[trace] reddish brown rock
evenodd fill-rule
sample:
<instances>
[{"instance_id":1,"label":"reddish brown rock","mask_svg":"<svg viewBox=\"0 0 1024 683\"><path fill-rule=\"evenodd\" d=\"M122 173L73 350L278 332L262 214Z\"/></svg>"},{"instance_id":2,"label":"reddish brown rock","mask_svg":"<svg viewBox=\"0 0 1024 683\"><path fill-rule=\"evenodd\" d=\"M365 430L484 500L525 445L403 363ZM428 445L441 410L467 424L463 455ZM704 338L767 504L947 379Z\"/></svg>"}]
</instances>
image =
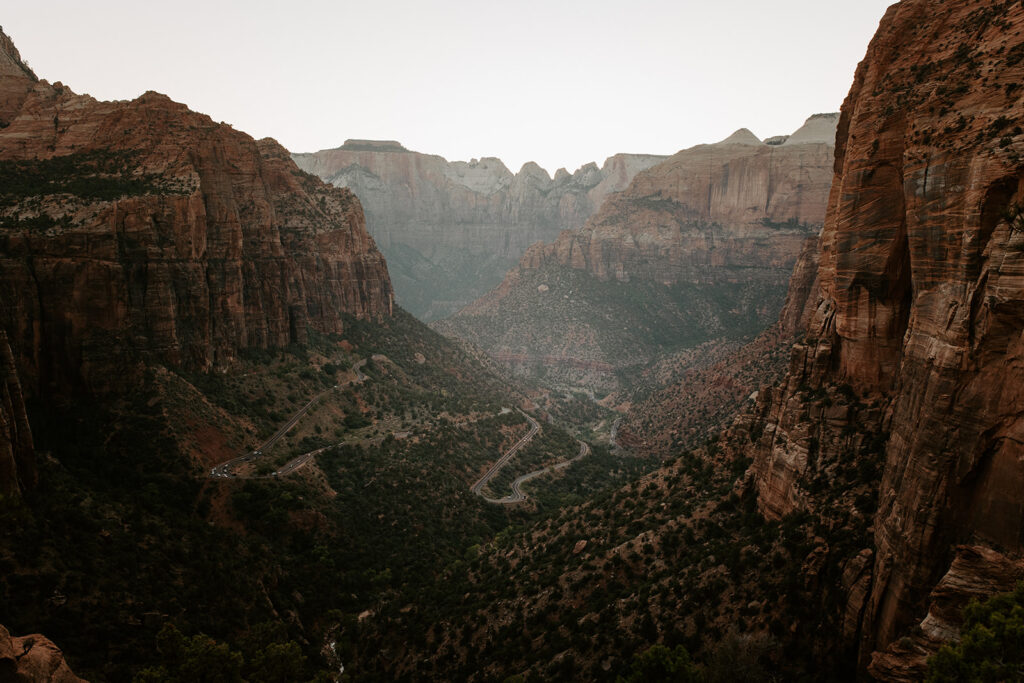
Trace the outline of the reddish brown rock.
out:
<instances>
[{"instance_id":1,"label":"reddish brown rock","mask_svg":"<svg viewBox=\"0 0 1024 683\"><path fill-rule=\"evenodd\" d=\"M331 187L297 169L286 151L272 140L257 141L153 92L130 102L98 102L59 85L32 81L26 73L21 79L31 91L0 133L0 168L21 182L6 185L0 214L0 326L8 331L25 385L103 391L132 376L142 362L152 361L203 369L229 362L240 348L279 346L304 339L308 329L340 333L344 315L372 317L390 314L392 293L384 260L367 233L361 207L351 192ZM4 60L17 60L5 37Z\"/></svg>"},{"instance_id":2,"label":"reddish brown rock","mask_svg":"<svg viewBox=\"0 0 1024 683\"><path fill-rule=\"evenodd\" d=\"M0 681L15 683L84 683L83 679L74 675L66 662L60 649L48 639L39 634L20 637L14 637L0 624Z\"/></svg>"},{"instance_id":3,"label":"reddish brown rock","mask_svg":"<svg viewBox=\"0 0 1024 683\"><path fill-rule=\"evenodd\" d=\"M876 649L887 647L926 615L929 598L961 543L999 548L1013 557L1024 552L1024 235L1024 129L1024 37L1024 7L1018 2L986 2L905 0L889 9L858 70L839 123L834 178L822 241L819 306L808 328L808 342L794 348L788 379L767 395L760 409L766 418L753 469L764 514L773 518L807 505L808 440L824 427L867 436L881 443L885 460L874 527L874 557L870 589L860 621L862 663ZM839 388L880 409L829 420L822 412L824 396ZM842 439L824 439L817 435L817 459L834 462L857 455Z\"/></svg>"},{"instance_id":4,"label":"reddish brown rock","mask_svg":"<svg viewBox=\"0 0 1024 683\"><path fill-rule=\"evenodd\" d=\"M883 651L872 654L869 670L872 676L881 680L910 683L925 679L928 658L939 650L942 645L959 638L963 619L963 609L973 600L982 600L996 593L1011 591L1024 575L1024 560L1017 558L1012 559L989 548L974 546L960 546L948 570L929 595L927 615L910 634L893 642Z\"/></svg>"},{"instance_id":5,"label":"reddish brown rock","mask_svg":"<svg viewBox=\"0 0 1024 683\"><path fill-rule=\"evenodd\" d=\"M0 128L7 126L11 120L19 111L38 79L28 66L22 61L20 55L8 36L5 35L0 26Z\"/></svg>"}]
</instances>

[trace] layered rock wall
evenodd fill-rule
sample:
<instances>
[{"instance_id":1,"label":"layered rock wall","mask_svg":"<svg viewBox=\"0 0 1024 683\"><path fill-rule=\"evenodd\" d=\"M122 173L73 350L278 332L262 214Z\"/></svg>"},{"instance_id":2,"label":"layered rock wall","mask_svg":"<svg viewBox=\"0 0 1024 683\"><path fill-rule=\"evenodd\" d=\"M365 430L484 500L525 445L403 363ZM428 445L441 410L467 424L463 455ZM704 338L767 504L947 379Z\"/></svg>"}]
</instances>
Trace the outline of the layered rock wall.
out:
<instances>
[{"instance_id":1,"label":"layered rock wall","mask_svg":"<svg viewBox=\"0 0 1024 683\"><path fill-rule=\"evenodd\" d=\"M515 175L497 158L484 158L467 162L450 162L439 156L410 152L394 141L349 140L342 147L313 153L292 155L298 166L337 186L351 188L366 209L368 226L392 266L399 301L417 315L429 320L453 312L492 288L532 243L553 239L561 229L578 229L611 193L624 189L637 172L665 159L659 155L618 154L607 159L601 168L591 162L572 174L560 169L553 178L535 163L527 163ZM449 277L453 270L461 276L457 279Z\"/></svg>"},{"instance_id":2,"label":"layered rock wall","mask_svg":"<svg viewBox=\"0 0 1024 683\"><path fill-rule=\"evenodd\" d=\"M434 327L446 334L467 339L496 357L530 359L513 367L536 375L551 356L559 357L557 381L582 383L605 390L617 388L616 383L587 374L565 372L567 358L621 368L642 365L665 353L688 350L709 341L731 342L755 336L777 321L792 271L804 247L816 238L824 218L833 164L831 140L838 114L813 115L792 142L769 146L744 129L719 143L691 148L637 174L627 189L608 198L600 210L577 231L563 231L554 242L533 244L497 288ZM723 359L717 352L681 361L692 368L717 363ZM745 386L744 380L719 396L732 407ZM789 331L804 312L796 302L785 326ZM797 294L801 301L810 293L812 275Z\"/></svg>"},{"instance_id":3,"label":"layered rock wall","mask_svg":"<svg viewBox=\"0 0 1024 683\"><path fill-rule=\"evenodd\" d=\"M763 143L743 129L722 142L683 150L662 163L638 173L627 189L608 198L597 213L578 231L563 231L553 243L532 245L518 267L533 270L552 262L588 272L601 279L647 279L664 283L716 281L723 278L764 277L777 284L786 282L808 235L816 235L823 222L832 172L832 143L811 133L800 135L797 142L775 146ZM814 115L803 128L834 130L838 115Z\"/></svg>"},{"instance_id":4,"label":"layered rock wall","mask_svg":"<svg viewBox=\"0 0 1024 683\"><path fill-rule=\"evenodd\" d=\"M229 361L240 348L282 346L304 339L308 329L340 333L344 314L366 317L389 315L393 293L384 260L368 233L359 202L351 192L329 186L296 168L285 150L271 140L258 141L153 92L130 102L100 102L22 75L29 93L0 134L0 170L6 182L0 196L0 327L8 331L24 384L31 387L106 390L131 374L141 361L155 361L203 369Z\"/></svg>"},{"instance_id":5,"label":"layered rock wall","mask_svg":"<svg viewBox=\"0 0 1024 683\"><path fill-rule=\"evenodd\" d=\"M959 543L1019 556L1024 550L1024 265L1024 99L1024 7L1018 2L989 2L905 0L889 9L858 70L839 123L834 179L822 241L820 300L808 330L808 342L795 348L789 378L767 398L765 435L753 464L763 512L774 518L805 506L808 477L815 460L857 457L841 443L815 443L818 452L808 456L806 435L821 418L812 408L836 387L879 409L839 421L847 435L865 434L882 441L884 466L874 524L873 563L860 591L851 592L850 612L858 626L847 635L860 639L862 663L874 650L885 648L925 616L931 592L954 560Z\"/></svg>"}]
</instances>

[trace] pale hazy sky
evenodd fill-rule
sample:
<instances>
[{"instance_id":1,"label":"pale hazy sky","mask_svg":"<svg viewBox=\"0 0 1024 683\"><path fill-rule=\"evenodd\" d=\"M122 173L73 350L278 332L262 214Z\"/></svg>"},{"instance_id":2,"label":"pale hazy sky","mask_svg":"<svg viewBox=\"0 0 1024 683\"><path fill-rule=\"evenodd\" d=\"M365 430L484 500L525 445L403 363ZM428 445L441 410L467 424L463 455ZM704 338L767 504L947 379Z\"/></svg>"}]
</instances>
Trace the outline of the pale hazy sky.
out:
<instances>
[{"instance_id":1,"label":"pale hazy sky","mask_svg":"<svg viewBox=\"0 0 1024 683\"><path fill-rule=\"evenodd\" d=\"M27 0L5 3L0 23L39 76L101 99L130 99L154 89L256 137L272 136L294 152L336 147L348 138L397 139L411 149L461 160L498 155L513 171L533 159L551 172L563 166L571 170L618 152L672 153L682 148L723 138L741 126L762 137L795 131L809 114L838 110L850 86L854 72L890 0L616 0L508 0L364 0L360 2L301 0L175 0L168 2L113 0Z\"/></svg>"}]
</instances>

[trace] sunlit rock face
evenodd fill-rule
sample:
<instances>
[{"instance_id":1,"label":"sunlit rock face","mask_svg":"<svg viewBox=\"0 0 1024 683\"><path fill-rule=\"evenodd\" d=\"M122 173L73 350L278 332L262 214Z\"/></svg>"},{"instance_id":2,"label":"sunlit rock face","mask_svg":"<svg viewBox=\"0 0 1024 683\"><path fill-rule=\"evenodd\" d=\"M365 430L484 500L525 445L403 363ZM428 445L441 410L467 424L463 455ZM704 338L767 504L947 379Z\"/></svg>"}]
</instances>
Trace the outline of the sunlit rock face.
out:
<instances>
[{"instance_id":1,"label":"sunlit rock face","mask_svg":"<svg viewBox=\"0 0 1024 683\"><path fill-rule=\"evenodd\" d=\"M369 230L388 259L399 302L416 315L429 321L452 313L497 285L508 268L512 267L531 243L552 240L563 229L576 229L597 210L607 196L625 188L638 172L666 159L658 155L618 154L608 158L601 167L591 162L572 174L560 168L553 178L537 164L529 162L515 175L497 158L484 158L467 162L450 162L441 157L409 151L395 141L348 140L342 147L309 154L292 155L298 166L337 186L350 188L359 198L366 211Z\"/></svg>"},{"instance_id":2,"label":"sunlit rock face","mask_svg":"<svg viewBox=\"0 0 1024 683\"><path fill-rule=\"evenodd\" d=\"M874 524L873 570L850 596L851 638L860 637L862 663L876 650L890 647L877 666L896 672L901 654L890 645L926 616L931 595L942 575L963 576L986 565L987 548L1017 556L1024 550L1024 285L1024 130L1024 40L1024 7L1018 2L987 2L905 0L889 9L859 68L839 121L834 179L822 239L819 301L804 343L795 348L788 379L760 400L766 419L754 466L762 512L774 518L807 506L806 483L816 461L858 457L849 440L867 435L883 444L884 466ZM805 397L841 386L875 409L835 416L833 428L822 439L822 401ZM959 543L977 547L971 561L952 566ZM911 675L921 677L924 658L919 656Z\"/></svg>"},{"instance_id":3,"label":"sunlit rock face","mask_svg":"<svg viewBox=\"0 0 1024 683\"><path fill-rule=\"evenodd\" d=\"M304 339L308 329L340 333L346 313L363 318L390 315L393 296L385 262L366 230L362 209L352 192L329 186L298 169L281 146L269 139L258 141L151 91L130 102L100 102L34 78L6 37L0 35L0 162L5 181L0 216L0 327L7 331L23 384L31 389L104 391L135 379L149 361L203 369L230 362L240 348L282 346Z\"/></svg>"}]
</instances>

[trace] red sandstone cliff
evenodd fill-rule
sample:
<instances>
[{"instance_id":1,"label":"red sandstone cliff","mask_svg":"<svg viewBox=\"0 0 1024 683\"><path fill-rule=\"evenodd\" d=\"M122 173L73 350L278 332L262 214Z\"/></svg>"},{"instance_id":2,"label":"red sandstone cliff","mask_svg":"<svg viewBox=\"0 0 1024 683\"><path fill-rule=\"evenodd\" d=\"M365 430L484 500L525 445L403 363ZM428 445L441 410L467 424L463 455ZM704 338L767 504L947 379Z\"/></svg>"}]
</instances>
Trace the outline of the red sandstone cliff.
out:
<instances>
[{"instance_id":1,"label":"red sandstone cliff","mask_svg":"<svg viewBox=\"0 0 1024 683\"><path fill-rule=\"evenodd\" d=\"M258 141L153 92L130 102L100 102L75 94L60 84L37 82L4 35L0 41L0 140L0 246L0 326L8 331L25 385L102 391L124 378L139 362L154 361L205 369L230 360L239 348L279 346L304 339L308 329L340 333L344 314L366 317L388 315L391 309L391 286L384 260L367 232L359 201L347 190L330 187L295 167L286 150L271 140Z\"/></svg>"},{"instance_id":2,"label":"red sandstone cliff","mask_svg":"<svg viewBox=\"0 0 1024 683\"><path fill-rule=\"evenodd\" d=\"M880 443L885 463L874 524L874 543L848 584L847 637L860 643L862 662L874 651L890 647L889 656L878 655L872 672L881 678L911 680L921 676L924 656L917 651L917 664L903 670L892 643L927 615L931 594L944 574L982 566L992 548L1018 558L1024 551L1024 391L1024 144L1024 37L1024 7L1018 2L989 2L905 0L889 9L858 70L839 123L834 178L822 241L819 302L805 342L794 349L788 377L760 401L763 430L753 468L761 509L771 518L814 505L807 484L828 465L856 456L864 439ZM954 563L958 544L975 547L972 563Z\"/></svg>"}]
</instances>

